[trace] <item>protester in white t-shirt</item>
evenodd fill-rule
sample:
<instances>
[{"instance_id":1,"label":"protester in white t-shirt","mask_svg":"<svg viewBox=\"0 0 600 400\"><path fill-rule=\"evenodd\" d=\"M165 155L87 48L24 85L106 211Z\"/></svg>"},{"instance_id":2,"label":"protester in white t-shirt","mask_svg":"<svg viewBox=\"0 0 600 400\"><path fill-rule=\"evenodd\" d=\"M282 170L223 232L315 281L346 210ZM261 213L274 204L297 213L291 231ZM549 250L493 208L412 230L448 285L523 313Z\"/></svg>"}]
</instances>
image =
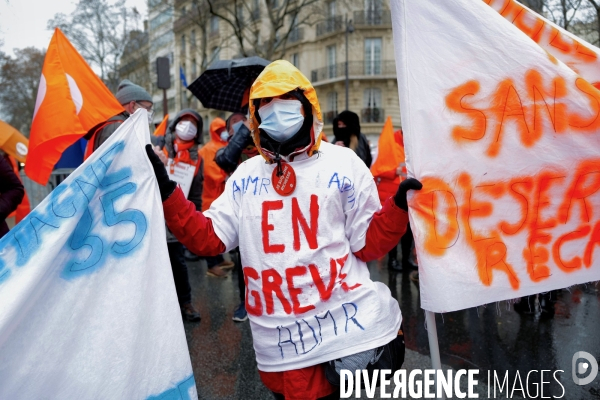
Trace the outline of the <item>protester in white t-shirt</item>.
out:
<instances>
[{"instance_id":1,"label":"protester in white t-shirt","mask_svg":"<svg viewBox=\"0 0 600 400\"><path fill-rule=\"evenodd\" d=\"M292 399L323 398L335 393L340 368L365 369L385 366L395 371L403 363L404 349L399 306L384 284L371 281L366 262L383 256L396 244L405 231L408 220L406 194L409 189L420 189L421 185L415 178L404 181L396 194L381 206L373 178L369 170L352 150L320 141L323 124L316 92L308 80L290 62L279 60L267 66L252 86L250 94L250 125L255 143L262 157L254 157L241 164L227 182L225 191L204 214L196 211L173 182L169 181L163 166L149 147L148 155L155 169L168 227L195 254L219 254L239 245L246 286L246 304L252 331L258 367L263 383L280 398Z\"/></svg>"}]
</instances>

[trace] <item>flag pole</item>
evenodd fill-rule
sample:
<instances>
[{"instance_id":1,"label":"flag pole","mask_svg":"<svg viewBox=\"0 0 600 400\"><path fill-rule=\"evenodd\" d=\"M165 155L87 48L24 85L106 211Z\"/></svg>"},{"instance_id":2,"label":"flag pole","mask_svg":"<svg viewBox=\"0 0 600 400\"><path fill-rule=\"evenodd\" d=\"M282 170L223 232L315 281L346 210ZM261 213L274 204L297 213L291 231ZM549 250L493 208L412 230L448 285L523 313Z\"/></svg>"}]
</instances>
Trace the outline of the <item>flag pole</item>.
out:
<instances>
[{"instance_id":1,"label":"flag pole","mask_svg":"<svg viewBox=\"0 0 600 400\"><path fill-rule=\"evenodd\" d=\"M435 313L425 310L428 338L430 350L430 354L432 363L432 367L436 372L436 388L437 386L437 374L442 371L441 359L440 356L439 347L435 317ZM442 393L441 399L446 399L442 391Z\"/></svg>"}]
</instances>

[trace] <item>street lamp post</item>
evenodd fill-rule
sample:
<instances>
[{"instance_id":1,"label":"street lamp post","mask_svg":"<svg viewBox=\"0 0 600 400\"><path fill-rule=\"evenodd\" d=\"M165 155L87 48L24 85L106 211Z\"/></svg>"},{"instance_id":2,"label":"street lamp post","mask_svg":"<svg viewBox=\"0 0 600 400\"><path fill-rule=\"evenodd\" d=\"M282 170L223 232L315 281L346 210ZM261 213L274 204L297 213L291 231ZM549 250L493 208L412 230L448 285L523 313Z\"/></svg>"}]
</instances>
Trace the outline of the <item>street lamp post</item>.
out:
<instances>
[{"instance_id":1,"label":"street lamp post","mask_svg":"<svg viewBox=\"0 0 600 400\"><path fill-rule=\"evenodd\" d=\"M354 32L354 28L352 24L352 20L348 20L346 13L345 20L345 109L348 110L349 108L349 82L348 59L348 48L349 34Z\"/></svg>"}]
</instances>

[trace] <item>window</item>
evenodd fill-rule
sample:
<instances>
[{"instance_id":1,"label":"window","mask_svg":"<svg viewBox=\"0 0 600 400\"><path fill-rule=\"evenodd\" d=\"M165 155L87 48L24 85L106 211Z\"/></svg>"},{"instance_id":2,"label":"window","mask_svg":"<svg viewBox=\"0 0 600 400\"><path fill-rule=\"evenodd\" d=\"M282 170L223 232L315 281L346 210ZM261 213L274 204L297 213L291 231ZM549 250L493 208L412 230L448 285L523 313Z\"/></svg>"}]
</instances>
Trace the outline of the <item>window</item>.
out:
<instances>
[{"instance_id":1,"label":"window","mask_svg":"<svg viewBox=\"0 0 600 400\"><path fill-rule=\"evenodd\" d=\"M327 103L328 111L332 111L335 114L337 114L337 104L338 96L336 91L328 93L327 98Z\"/></svg>"},{"instance_id":2,"label":"window","mask_svg":"<svg viewBox=\"0 0 600 400\"><path fill-rule=\"evenodd\" d=\"M253 3L251 17L254 22L260 18L260 11L259 4L259 0L254 0Z\"/></svg>"},{"instance_id":3,"label":"window","mask_svg":"<svg viewBox=\"0 0 600 400\"><path fill-rule=\"evenodd\" d=\"M211 34L215 34L219 32L219 21L218 17L214 16L212 16L210 22L210 32Z\"/></svg>"},{"instance_id":4,"label":"window","mask_svg":"<svg viewBox=\"0 0 600 400\"><path fill-rule=\"evenodd\" d=\"M335 1L330 1L326 4L327 10L327 16L328 18L332 18L336 16L336 5Z\"/></svg>"},{"instance_id":5,"label":"window","mask_svg":"<svg viewBox=\"0 0 600 400\"><path fill-rule=\"evenodd\" d=\"M382 106L382 93L381 89L377 88L367 88L364 92L364 107L361 113L361 122L370 123L379 123L383 122L384 118Z\"/></svg>"},{"instance_id":6,"label":"window","mask_svg":"<svg viewBox=\"0 0 600 400\"><path fill-rule=\"evenodd\" d=\"M383 0L365 0L365 18L367 23L372 24L380 24L383 12Z\"/></svg>"},{"instance_id":7,"label":"window","mask_svg":"<svg viewBox=\"0 0 600 400\"><path fill-rule=\"evenodd\" d=\"M382 38L369 38L365 40L365 75L381 75L381 56Z\"/></svg>"},{"instance_id":8,"label":"window","mask_svg":"<svg viewBox=\"0 0 600 400\"><path fill-rule=\"evenodd\" d=\"M381 13L383 10L383 0L365 0L364 5L365 3L365 12L368 13Z\"/></svg>"},{"instance_id":9,"label":"window","mask_svg":"<svg viewBox=\"0 0 600 400\"><path fill-rule=\"evenodd\" d=\"M151 41L150 48L150 52L153 53L157 50L170 44L174 41L176 40L172 31L164 33L155 40ZM170 60L172 64L172 57Z\"/></svg>"},{"instance_id":10,"label":"window","mask_svg":"<svg viewBox=\"0 0 600 400\"><path fill-rule=\"evenodd\" d=\"M299 53L293 53L291 56L291 63L297 68L299 68Z\"/></svg>"},{"instance_id":11,"label":"window","mask_svg":"<svg viewBox=\"0 0 600 400\"><path fill-rule=\"evenodd\" d=\"M195 58L192 61L192 79L196 79L197 75L197 62Z\"/></svg>"},{"instance_id":12,"label":"window","mask_svg":"<svg viewBox=\"0 0 600 400\"><path fill-rule=\"evenodd\" d=\"M190 44L191 48L196 48L196 33L195 29L192 29L190 35Z\"/></svg>"},{"instance_id":13,"label":"window","mask_svg":"<svg viewBox=\"0 0 600 400\"><path fill-rule=\"evenodd\" d=\"M334 91L327 94L326 107L326 111L323 112L324 124L331 124L338 113L337 108L337 103L338 97L337 92Z\"/></svg>"},{"instance_id":14,"label":"window","mask_svg":"<svg viewBox=\"0 0 600 400\"><path fill-rule=\"evenodd\" d=\"M170 9L166 9L166 10L162 12L151 20L150 19L149 28L151 31L156 29L165 23L171 20L172 14L172 10Z\"/></svg>"},{"instance_id":15,"label":"window","mask_svg":"<svg viewBox=\"0 0 600 400\"><path fill-rule=\"evenodd\" d=\"M364 108L380 108L382 104L382 94L381 89L377 88L367 88L364 92Z\"/></svg>"},{"instance_id":16,"label":"window","mask_svg":"<svg viewBox=\"0 0 600 400\"><path fill-rule=\"evenodd\" d=\"M181 50L180 54L182 58L185 58L186 56L186 44L185 35L182 35L181 38Z\"/></svg>"},{"instance_id":17,"label":"window","mask_svg":"<svg viewBox=\"0 0 600 400\"><path fill-rule=\"evenodd\" d=\"M295 15L290 17L290 29L288 37L288 42L290 43L294 43L300 41L302 38L302 34L300 29L298 26L298 14Z\"/></svg>"},{"instance_id":18,"label":"window","mask_svg":"<svg viewBox=\"0 0 600 400\"><path fill-rule=\"evenodd\" d=\"M330 78L335 78L337 74L336 73L336 47L337 46L333 45L332 46L328 46L326 49L327 53L327 77Z\"/></svg>"}]
</instances>

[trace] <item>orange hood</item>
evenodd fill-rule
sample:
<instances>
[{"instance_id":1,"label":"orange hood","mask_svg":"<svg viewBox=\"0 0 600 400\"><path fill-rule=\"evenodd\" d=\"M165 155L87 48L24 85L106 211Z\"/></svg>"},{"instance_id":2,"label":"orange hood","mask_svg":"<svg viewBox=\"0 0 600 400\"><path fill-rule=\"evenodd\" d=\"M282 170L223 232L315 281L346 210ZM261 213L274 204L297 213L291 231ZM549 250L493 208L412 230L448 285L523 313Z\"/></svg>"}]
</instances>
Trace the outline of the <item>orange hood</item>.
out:
<instances>
[{"instance_id":1,"label":"orange hood","mask_svg":"<svg viewBox=\"0 0 600 400\"><path fill-rule=\"evenodd\" d=\"M209 129L211 140L215 141L222 144L226 144L228 142L222 140L219 133L217 131L222 128L225 129L226 127L226 123L222 118L216 117L211 123L209 127Z\"/></svg>"},{"instance_id":2,"label":"orange hood","mask_svg":"<svg viewBox=\"0 0 600 400\"><path fill-rule=\"evenodd\" d=\"M258 128L258 122L254 116L255 109L254 108L253 100L262 98L279 96L297 89L301 89L312 106L313 116L313 126L311 142L308 152L309 157L318 150L321 140L321 134L323 127L323 120L316 92L308 79L295 67L287 61L283 60L277 60L268 65L257 78L253 84L250 91L249 114L250 127L255 145L260 153L269 163L273 162L272 158L268 156L267 152L260 146L260 132Z\"/></svg>"}]
</instances>

